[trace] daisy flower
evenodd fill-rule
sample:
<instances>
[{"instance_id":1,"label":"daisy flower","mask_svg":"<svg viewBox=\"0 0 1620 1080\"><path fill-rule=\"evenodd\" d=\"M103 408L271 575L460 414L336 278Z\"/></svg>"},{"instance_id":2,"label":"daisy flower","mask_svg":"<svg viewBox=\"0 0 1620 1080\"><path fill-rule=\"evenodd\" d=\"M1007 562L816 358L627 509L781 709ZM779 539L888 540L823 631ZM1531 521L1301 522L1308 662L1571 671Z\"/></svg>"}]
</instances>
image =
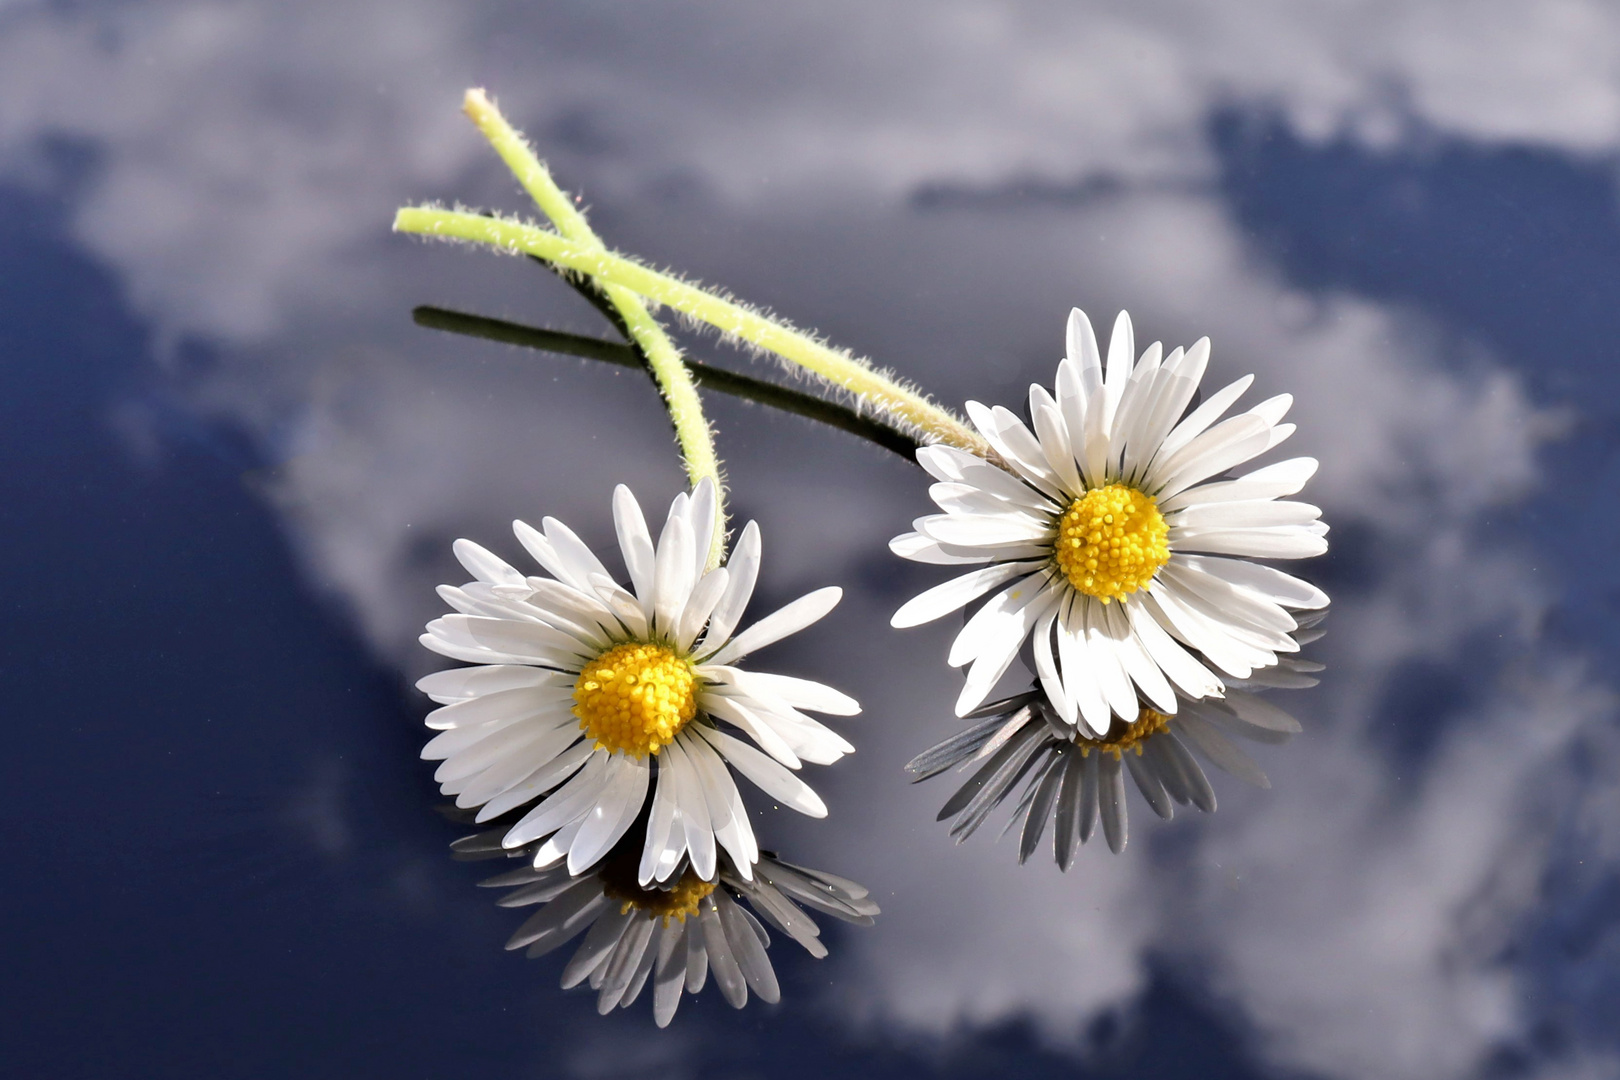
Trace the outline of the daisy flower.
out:
<instances>
[{"instance_id":1,"label":"daisy flower","mask_svg":"<svg viewBox=\"0 0 1620 1080\"><path fill-rule=\"evenodd\" d=\"M975 771L941 809L938 820L955 819L950 834L964 842L1015 789L1021 792L1006 830L1020 826L1019 862L1023 864L1038 847L1048 822L1054 823L1053 848L1059 869L1067 870L1080 844L1089 840L1100 820L1108 847L1118 854L1129 838L1124 778L1127 773L1156 815L1169 820L1178 804L1213 813L1217 798L1193 749L1220 769L1263 789L1271 786L1263 771L1229 736L1267 743L1283 743L1301 730L1295 718L1255 694L1270 687L1302 688L1314 685L1321 665L1289 656L1251 681L1232 682L1223 698L1184 702L1174 715L1143 705L1130 723L1116 717L1107 735L1098 739L1082 726L1066 723L1039 684L1027 692L983 707L973 715L978 722L913 759L906 767L917 782L958 766ZM1300 631L1300 638L1314 638L1312 631Z\"/></svg>"},{"instance_id":2,"label":"daisy flower","mask_svg":"<svg viewBox=\"0 0 1620 1080\"><path fill-rule=\"evenodd\" d=\"M626 836L596 868L582 876L571 876L557 854L541 857L531 865L481 882L481 886L512 889L497 902L504 907L542 906L508 940L507 950L523 948L530 959L551 953L585 932L585 938L562 972L561 986L567 989L586 982L598 995L598 1011L604 1016L616 1006L628 1008L651 981L655 1022L666 1027L676 1011L682 992L699 993L711 970L723 996L735 1009L745 1006L750 989L763 1000L776 1003L781 993L767 950L771 940L761 920L793 939L818 959L828 955L815 922L801 909L807 907L855 924L871 925L880 909L861 885L835 875L790 864L765 853L748 873L723 856L717 881L706 881L689 868L665 887L638 881L639 838ZM460 857L528 856L530 852L503 850L497 834L468 837L453 846Z\"/></svg>"},{"instance_id":3,"label":"daisy flower","mask_svg":"<svg viewBox=\"0 0 1620 1080\"><path fill-rule=\"evenodd\" d=\"M547 796L508 830L502 841L510 849L542 841L541 855L564 857L569 874L580 874L613 848L639 815L652 787L650 818L636 876L640 885L679 879L685 866L712 883L722 848L745 880L760 853L729 765L781 804L814 817L825 816L825 804L794 772L804 762L830 764L854 747L801 710L848 716L860 711L854 699L816 682L738 668L740 659L821 619L841 598L837 587L816 590L737 633L740 618L754 588L760 559L760 533L753 521L744 528L725 566L704 570L717 507L713 486L708 481L674 500L656 546L633 494L620 485L612 509L631 588L621 587L587 546L565 525L548 517L538 530L520 521L513 526L522 547L552 576L526 576L479 545L458 539L454 553L476 581L460 587L440 586L439 593L457 613L431 621L420 641L434 652L479 665L430 674L416 685L441 706L426 717L427 726L442 732L427 743L421 757L442 762L434 777L461 808L480 807L476 820L488 821L543 796Z\"/></svg>"},{"instance_id":4,"label":"daisy flower","mask_svg":"<svg viewBox=\"0 0 1620 1080\"><path fill-rule=\"evenodd\" d=\"M1254 379L1246 376L1211 395L1188 413L1210 357L1208 338L1164 356L1157 342L1136 358L1131 322L1123 311L1115 324L1105 370L1090 321L1076 308L1068 319L1067 358L1058 365L1055 396L1036 384L1028 396L1033 432L1008 409L967 402L967 414L1001 459L998 464L942 444L918 450L918 461L937 481L929 493L944 513L923 517L890 544L895 553L916 561L981 567L918 595L894 615L895 627L919 626L989 595L956 638L948 659L952 666L970 665L956 712L964 716L983 702L1028 638L1047 702L1066 725L1081 721L1097 739L1111 732L1114 718L1135 723L1139 691L1159 713L1175 714L1178 698L1219 697L1225 675L1243 679L1298 647L1288 634L1298 625L1289 611L1321 608L1328 598L1314 586L1251 559L1298 559L1323 553L1327 529L1316 506L1283 499L1299 491L1318 466L1313 458L1295 458L1226 479L1221 475L1277 446L1295 430L1282 421L1293 399L1284 394L1222 419Z\"/></svg>"}]
</instances>

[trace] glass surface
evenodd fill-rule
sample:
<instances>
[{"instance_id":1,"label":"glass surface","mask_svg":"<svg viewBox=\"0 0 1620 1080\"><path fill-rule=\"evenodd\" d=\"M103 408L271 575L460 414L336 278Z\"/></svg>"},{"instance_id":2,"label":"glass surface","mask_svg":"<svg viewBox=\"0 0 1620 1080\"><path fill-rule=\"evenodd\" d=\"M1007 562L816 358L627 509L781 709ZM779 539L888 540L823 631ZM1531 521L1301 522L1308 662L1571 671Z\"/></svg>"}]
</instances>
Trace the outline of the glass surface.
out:
<instances>
[{"instance_id":1,"label":"glass surface","mask_svg":"<svg viewBox=\"0 0 1620 1080\"><path fill-rule=\"evenodd\" d=\"M1620 738L1614 708L1620 231L1615 180L1620 84L1602 43L1620 39L1620 16L1600 2L1496 12L1442 3L1365 10L1041 3L859 6L213 3L0 5L0 509L8 610L0 661L17 763L7 792L3 1058L16 1076L705 1076L1602 1077L1620 1074ZM745 786L763 847L866 884L883 912L869 928L820 918L827 960L771 935L783 1002L732 1011L710 985L658 1031L648 998L601 1018L591 993L557 987L569 949L530 962L502 947L521 922L448 847L471 829L441 811L414 679L444 664L416 643L442 582L463 582L450 542L467 536L520 563L510 521L556 516L608 553L612 486L629 484L654 518L684 482L658 396L637 369L450 334L412 320L423 305L604 339L614 332L576 293L534 263L391 235L395 207L432 199L524 212L527 201L456 108L469 85L488 85L614 247L731 290L894 370L954 408L969 399L1020 408L1030 382L1050 385L1072 305L1106 327L1127 306L1141 342L1213 339L1210 384L1256 373L1254 398L1294 394L1292 450L1323 462L1305 494L1332 524L1329 553L1296 569L1332 594L1320 687L1287 695L1304 734L1254 751L1273 786L1257 791L1211 769L1219 810L1158 821L1131 791L1131 842L1119 856L1094 839L1062 874L1044 852L1020 867L1005 808L960 846L934 818L952 783L908 784L904 763L953 731L961 676L943 662L960 618L891 631L894 608L945 574L891 556L886 542L931 508L925 475L892 447L722 392L706 391L738 521L759 520L766 546L754 617L820 585L846 590L832 616L760 654L759 667L829 682L862 701L861 716L831 721L858 752L805 775L831 808L823 822L783 812ZM804 391L775 365L683 328L694 360Z\"/></svg>"}]
</instances>

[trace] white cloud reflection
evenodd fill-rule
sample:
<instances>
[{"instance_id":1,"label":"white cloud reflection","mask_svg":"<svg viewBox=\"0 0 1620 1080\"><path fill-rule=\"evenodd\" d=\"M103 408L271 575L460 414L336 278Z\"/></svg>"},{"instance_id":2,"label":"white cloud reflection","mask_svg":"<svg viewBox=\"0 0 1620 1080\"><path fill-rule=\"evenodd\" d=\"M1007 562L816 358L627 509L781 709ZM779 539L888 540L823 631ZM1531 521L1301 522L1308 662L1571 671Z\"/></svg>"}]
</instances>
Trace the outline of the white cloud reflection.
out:
<instances>
[{"instance_id":1,"label":"white cloud reflection","mask_svg":"<svg viewBox=\"0 0 1620 1080\"><path fill-rule=\"evenodd\" d=\"M806 860L873 883L887 916L836 959L857 1021L937 1033L1029 1015L1053 1041L1072 1042L1096 1014L1129 1006L1146 985L1148 952L1181 960L1250 1027L1265 1059L1339 1078L1463 1078L1526 1033L1528 989L1505 944L1535 909L1550 842L1535 808L1559 797L1574 744L1613 711L1609 694L1573 660L1555 663L1532 650L1544 597L1521 554L1492 546L1483 521L1536 484L1535 450L1555 420L1489 359L1444 365L1421 317L1347 296L1307 296L1256 259L1213 192L1205 122L1224 103L1272 107L1307 138L1345 132L1386 149L1418 127L1477 140L1524 140L1579 154L1612 152L1620 140L1620 12L1601 2L1426 4L842 4L769 11L741 4L536 10L524 5L155 3L104 13L22 4L0 13L0 169L38 177L44 139L66 139L95 151L72 224L84 246L121 271L134 300L167 334L225 343L225 361L199 400L252 426L285 462L269 485L315 575L343 598L381 654L413 670L424 662L413 646L454 535L499 541L510 516L552 512L604 542L611 483L669 495L678 481L652 394L632 413L598 373L404 334L403 306L455 293L486 310L584 323L550 283L494 260L407 246L382 232L395 203L431 197L518 201L453 109L464 85L488 83L582 185L625 245L735 287L913 374L946 397L1017 398L1029 380L1050 380L1069 303L1103 318L1128 305L1150 339L1214 338L1216 376L1258 371L1262 391L1295 393L1298 448L1325 461L1311 494L1374 568L1369 586L1344 589L1329 626L1330 680L1299 707L1309 734L1266 759L1276 787L1263 795L1222 788L1216 817L1157 830L1143 813L1126 856L1090 849L1066 879L981 838L955 849L931 819L944 790L902 786L898 765L940 733L955 689L942 663L947 627L895 636L885 629L892 596L850 598L839 638L795 659L866 702L853 762L824 774L834 816L794 833ZM764 430L757 414L721 407L739 498L766 528L768 589L867 575L883 542L924 506L921 477L798 424ZM1385 693L1393 674L1420 657L1488 681L1420 759L1390 752ZM1124 192L1063 208L921 215L906 206L917 184L1119 176ZM1484 672L1466 661L1478 640L1522 640L1523 667ZM1602 1047L1576 1047L1545 1075L1573 1075L1611 1065Z\"/></svg>"}]
</instances>

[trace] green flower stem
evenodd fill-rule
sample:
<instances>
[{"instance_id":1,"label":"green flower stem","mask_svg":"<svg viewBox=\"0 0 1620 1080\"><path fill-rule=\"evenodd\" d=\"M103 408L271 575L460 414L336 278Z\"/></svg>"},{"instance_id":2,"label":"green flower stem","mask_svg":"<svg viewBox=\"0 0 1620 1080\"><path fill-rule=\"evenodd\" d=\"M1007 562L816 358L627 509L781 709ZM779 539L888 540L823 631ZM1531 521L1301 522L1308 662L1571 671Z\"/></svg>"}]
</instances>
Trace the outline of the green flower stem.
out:
<instances>
[{"instance_id":1,"label":"green flower stem","mask_svg":"<svg viewBox=\"0 0 1620 1080\"><path fill-rule=\"evenodd\" d=\"M557 234L519 222L433 207L412 207L397 211L394 230L444 239L480 242L513 254L528 254L595 278L605 285L621 285L649 300L674 309L785 358L872 406L882 409L903 424L919 430L928 441L949 444L994 461L993 449L969 426L919 393L908 389L852 357L765 316L601 248L581 245Z\"/></svg>"},{"instance_id":2,"label":"green flower stem","mask_svg":"<svg viewBox=\"0 0 1620 1080\"><path fill-rule=\"evenodd\" d=\"M800 391L741 375L688 358L683 361L700 389L716 391L793 414L847 432L890 451L916 466L916 438L848 407ZM412 312L414 322L422 327L496 342L634 368L644 367L637 349L621 343L555 331L429 306L418 306Z\"/></svg>"},{"instance_id":3,"label":"green flower stem","mask_svg":"<svg viewBox=\"0 0 1620 1080\"><path fill-rule=\"evenodd\" d=\"M704 416L698 392L678 349L636 293L619 285L604 283L603 291L620 316L628 336L640 347L667 407L692 487L707 477L715 484L718 512L708 560L711 570L724 559L726 530L725 489L711 429ZM547 169L520 134L505 119L481 89L467 90L463 109L560 234L585 250L606 250L572 199L558 187Z\"/></svg>"}]
</instances>

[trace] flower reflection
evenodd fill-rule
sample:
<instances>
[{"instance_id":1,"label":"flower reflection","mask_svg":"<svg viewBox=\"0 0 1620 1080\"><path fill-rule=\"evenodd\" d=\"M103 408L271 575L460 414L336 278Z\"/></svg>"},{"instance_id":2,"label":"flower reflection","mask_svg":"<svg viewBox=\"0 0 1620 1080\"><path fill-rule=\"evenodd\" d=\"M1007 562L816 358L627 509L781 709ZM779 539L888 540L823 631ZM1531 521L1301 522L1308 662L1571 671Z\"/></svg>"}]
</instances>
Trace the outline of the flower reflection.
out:
<instances>
[{"instance_id":1,"label":"flower reflection","mask_svg":"<svg viewBox=\"0 0 1620 1080\"><path fill-rule=\"evenodd\" d=\"M715 881L704 880L686 861L669 882L643 884L636 874L648 815L644 812L637 824L600 863L582 875L569 875L562 852L542 844L514 850L503 846L501 828L466 837L452 845L460 859L521 858L527 865L480 882L481 887L510 889L498 902L502 907L540 906L506 943L509 950L523 949L529 958L544 956L585 934L562 973L561 984L565 990L585 983L596 993L599 1014L631 1006L651 982L655 1023L666 1027L677 1010L682 992L698 994L711 973L725 1000L739 1010L746 1004L750 989L763 1000L777 1003L781 992L767 951L771 939L764 922L791 938L818 959L828 955L817 926L804 907L853 923L870 926L880 909L862 886L836 875L787 863L765 851L747 877L724 855Z\"/></svg>"},{"instance_id":2,"label":"flower reflection","mask_svg":"<svg viewBox=\"0 0 1620 1080\"><path fill-rule=\"evenodd\" d=\"M1053 829L1052 847L1057 865L1066 872L1080 846L1091 838L1099 822L1109 849L1120 853L1128 841L1125 774L1157 815L1169 820L1178 804L1213 813L1217 797L1194 750L1223 771L1261 788L1271 786L1263 771L1229 736L1267 743L1283 743L1301 730L1296 719L1254 693L1267 688L1303 688L1315 684L1320 665L1290 656L1245 682L1229 684L1224 698L1181 702L1177 713L1165 714L1143 703L1130 723L1116 717L1103 738L1065 720L1038 683L1031 690L983 707L971 716L977 723L919 755L906 766L918 782L957 766L978 767L939 812L939 820L955 819L950 832L961 843L974 833L995 808L1016 791L1020 793L1006 830L1020 826L1018 856L1021 864L1038 848L1049 822ZM1315 637L1316 630L1302 627L1301 638Z\"/></svg>"}]
</instances>

